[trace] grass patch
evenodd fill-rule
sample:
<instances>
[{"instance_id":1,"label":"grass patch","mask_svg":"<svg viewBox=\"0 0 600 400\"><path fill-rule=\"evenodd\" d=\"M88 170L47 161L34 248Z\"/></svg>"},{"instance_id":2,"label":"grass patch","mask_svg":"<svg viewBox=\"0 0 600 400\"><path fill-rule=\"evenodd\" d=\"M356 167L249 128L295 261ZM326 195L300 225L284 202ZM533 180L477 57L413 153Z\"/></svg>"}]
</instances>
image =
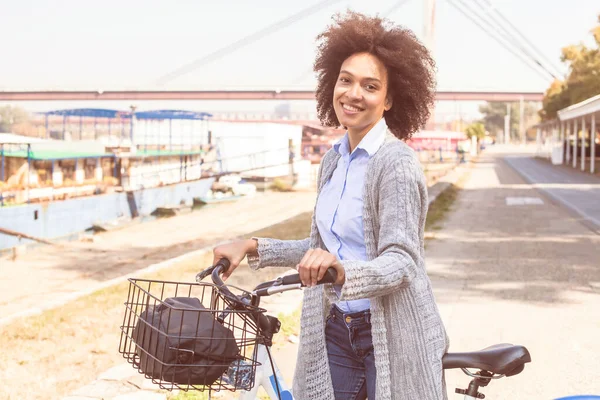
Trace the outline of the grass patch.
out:
<instances>
[{"instance_id":1,"label":"grass patch","mask_svg":"<svg viewBox=\"0 0 600 400\"><path fill-rule=\"evenodd\" d=\"M181 391L180 392L174 395L167 395L167 399L170 400L208 400L208 395L206 392L190 391L187 392Z\"/></svg>"},{"instance_id":2,"label":"grass patch","mask_svg":"<svg viewBox=\"0 0 600 400\"><path fill-rule=\"evenodd\" d=\"M269 187L270 190L281 192L289 192L293 191L292 185L284 180L280 178L275 178Z\"/></svg>"},{"instance_id":3,"label":"grass patch","mask_svg":"<svg viewBox=\"0 0 600 400\"><path fill-rule=\"evenodd\" d=\"M441 229L443 221L447 218L448 214L451 210L458 196L460 191L464 186L464 184L470 175L470 169L462 173L460 177L456 182L449 185L429 206L425 226L425 237L426 241L425 246L427 249L427 240L434 238L434 235L430 233Z\"/></svg>"},{"instance_id":4,"label":"grass patch","mask_svg":"<svg viewBox=\"0 0 600 400\"><path fill-rule=\"evenodd\" d=\"M425 231L437 230L441 229L441 223L443 222L455 201L458 195L459 189L455 184L451 184L433 201L429 207L426 220Z\"/></svg>"},{"instance_id":5,"label":"grass patch","mask_svg":"<svg viewBox=\"0 0 600 400\"><path fill-rule=\"evenodd\" d=\"M276 317L281 321L281 329L279 335L286 337L293 335L298 336L300 332L300 325L301 309L300 307L291 314L280 314Z\"/></svg>"}]
</instances>

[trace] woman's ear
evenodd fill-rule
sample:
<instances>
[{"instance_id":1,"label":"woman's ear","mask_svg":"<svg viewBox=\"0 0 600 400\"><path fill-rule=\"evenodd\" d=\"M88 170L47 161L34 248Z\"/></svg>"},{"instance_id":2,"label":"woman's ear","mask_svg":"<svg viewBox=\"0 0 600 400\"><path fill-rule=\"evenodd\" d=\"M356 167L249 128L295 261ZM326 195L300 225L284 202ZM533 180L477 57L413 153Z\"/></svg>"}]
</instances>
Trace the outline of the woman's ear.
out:
<instances>
[{"instance_id":1,"label":"woman's ear","mask_svg":"<svg viewBox=\"0 0 600 400\"><path fill-rule=\"evenodd\" d=\"M393 104L393 99L391 95L389 95L386 97L384 109L385 111L389 111L391 108Z\"/></svg>"}]
</instances>

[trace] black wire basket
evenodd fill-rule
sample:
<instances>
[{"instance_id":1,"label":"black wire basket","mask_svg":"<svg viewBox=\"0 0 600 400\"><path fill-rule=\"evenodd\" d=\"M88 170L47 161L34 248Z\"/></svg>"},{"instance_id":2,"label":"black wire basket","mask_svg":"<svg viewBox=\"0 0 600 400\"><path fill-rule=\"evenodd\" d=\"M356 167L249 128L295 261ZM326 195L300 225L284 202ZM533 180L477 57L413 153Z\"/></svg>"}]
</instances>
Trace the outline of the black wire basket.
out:
<instances>
[{"instance_id":1,"label":"black wire basket","mask_svg":"<svg viewBox=\"0 0 600 400\"><path fill-rule=\"evenodd\" d=\"M224 293L213 283L187 283L137 279L131 278L128 297L125 307L119 351L137 370L163 389L222 391L251 390L256 370L256 346L262 339L256 322L260 313L264 313L265 309L243 304L231 293ZM229 291L234 287L228 286Z\"/></svg>"}]
</instances>

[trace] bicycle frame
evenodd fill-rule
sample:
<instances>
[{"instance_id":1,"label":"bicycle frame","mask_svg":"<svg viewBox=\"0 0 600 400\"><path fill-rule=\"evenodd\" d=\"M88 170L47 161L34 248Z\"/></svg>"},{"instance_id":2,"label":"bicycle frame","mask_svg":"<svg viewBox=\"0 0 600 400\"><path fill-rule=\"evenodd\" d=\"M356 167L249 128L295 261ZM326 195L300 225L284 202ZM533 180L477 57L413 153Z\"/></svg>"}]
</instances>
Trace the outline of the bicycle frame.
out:
<instances>
[{"instance_id":1,"label":"bicycle frame","mask_svg":"<svg viewBox=\"0 0 600 400\"><path fill-rule=\"evenodd\" d=\"M271 400L293 400L294 398L289 388L285 382L279 369L274 360L272 360L272 365L267 351L267 347L263 344L259 344L256 349L257 353L257 361L261 364L256 368L255 380L255 384L251 391L241 391L238 400L256 400L259 388L262 386ZM279 385L279 391L281 397L278 396L278 390L276 385Z\"/></svg>"},{"instance_id":2,"label":"bicycle frame","mask_svg":"<svg viewBox=\"0 0 600 400\"><path fill-rule=\"evenodd\" d=\"M282 375L280 370L270 353L270 346L260 343L255 346L255 360L259 363L256 369L254 379L254 385L250 391L239 391L238 400L256 400L259 388L263 387L271 400L293 400L294 398ZM263 296L267 296L292 290L300 290L303 285L295 280L287 282L285 277L281 277L276 280L268 283L278 283L278 285L267 286L262 288L257 287L252 293L255 299L259 299ZM201 281L206 276L210 273L213 277L213 281L223 289L225 286L219 277L220 269L213 270L209 269L197 275L197 281ZM333 271L328 271L327 277L331 283L335 280L335 272L331 269ZM223 261L222 259L216 266ZM259 302L255 303L258 307Z\"/></svg>"}]
</instances>

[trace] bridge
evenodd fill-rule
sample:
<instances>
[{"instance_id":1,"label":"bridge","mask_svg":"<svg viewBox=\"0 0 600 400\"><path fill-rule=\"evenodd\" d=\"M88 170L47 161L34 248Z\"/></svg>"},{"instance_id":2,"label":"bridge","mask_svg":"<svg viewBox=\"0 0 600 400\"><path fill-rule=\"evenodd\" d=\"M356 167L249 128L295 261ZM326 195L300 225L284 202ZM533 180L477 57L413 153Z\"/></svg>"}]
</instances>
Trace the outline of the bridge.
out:
<instances>
[{"instance_id":1,"label":"bridge","mask_svg":"<svg viewBox=\"0 0 600 400\"><path fill-rule=\"evenodd\" d=\"M310 90L215 90L211 91L203 90L187 90L183 91L169 90L115 90L105 91L101 90L93 91L53 91L34 90L30 91L0 91L0 101L93 101L104 100L108 101L129 100L139 101L144 100L315 100L314 91ZM436 101L482 101L501 102L524 101L542 101L543 92L504 92L482 91L438 91L436 95Z\"/></svg>"}]
</instances>

